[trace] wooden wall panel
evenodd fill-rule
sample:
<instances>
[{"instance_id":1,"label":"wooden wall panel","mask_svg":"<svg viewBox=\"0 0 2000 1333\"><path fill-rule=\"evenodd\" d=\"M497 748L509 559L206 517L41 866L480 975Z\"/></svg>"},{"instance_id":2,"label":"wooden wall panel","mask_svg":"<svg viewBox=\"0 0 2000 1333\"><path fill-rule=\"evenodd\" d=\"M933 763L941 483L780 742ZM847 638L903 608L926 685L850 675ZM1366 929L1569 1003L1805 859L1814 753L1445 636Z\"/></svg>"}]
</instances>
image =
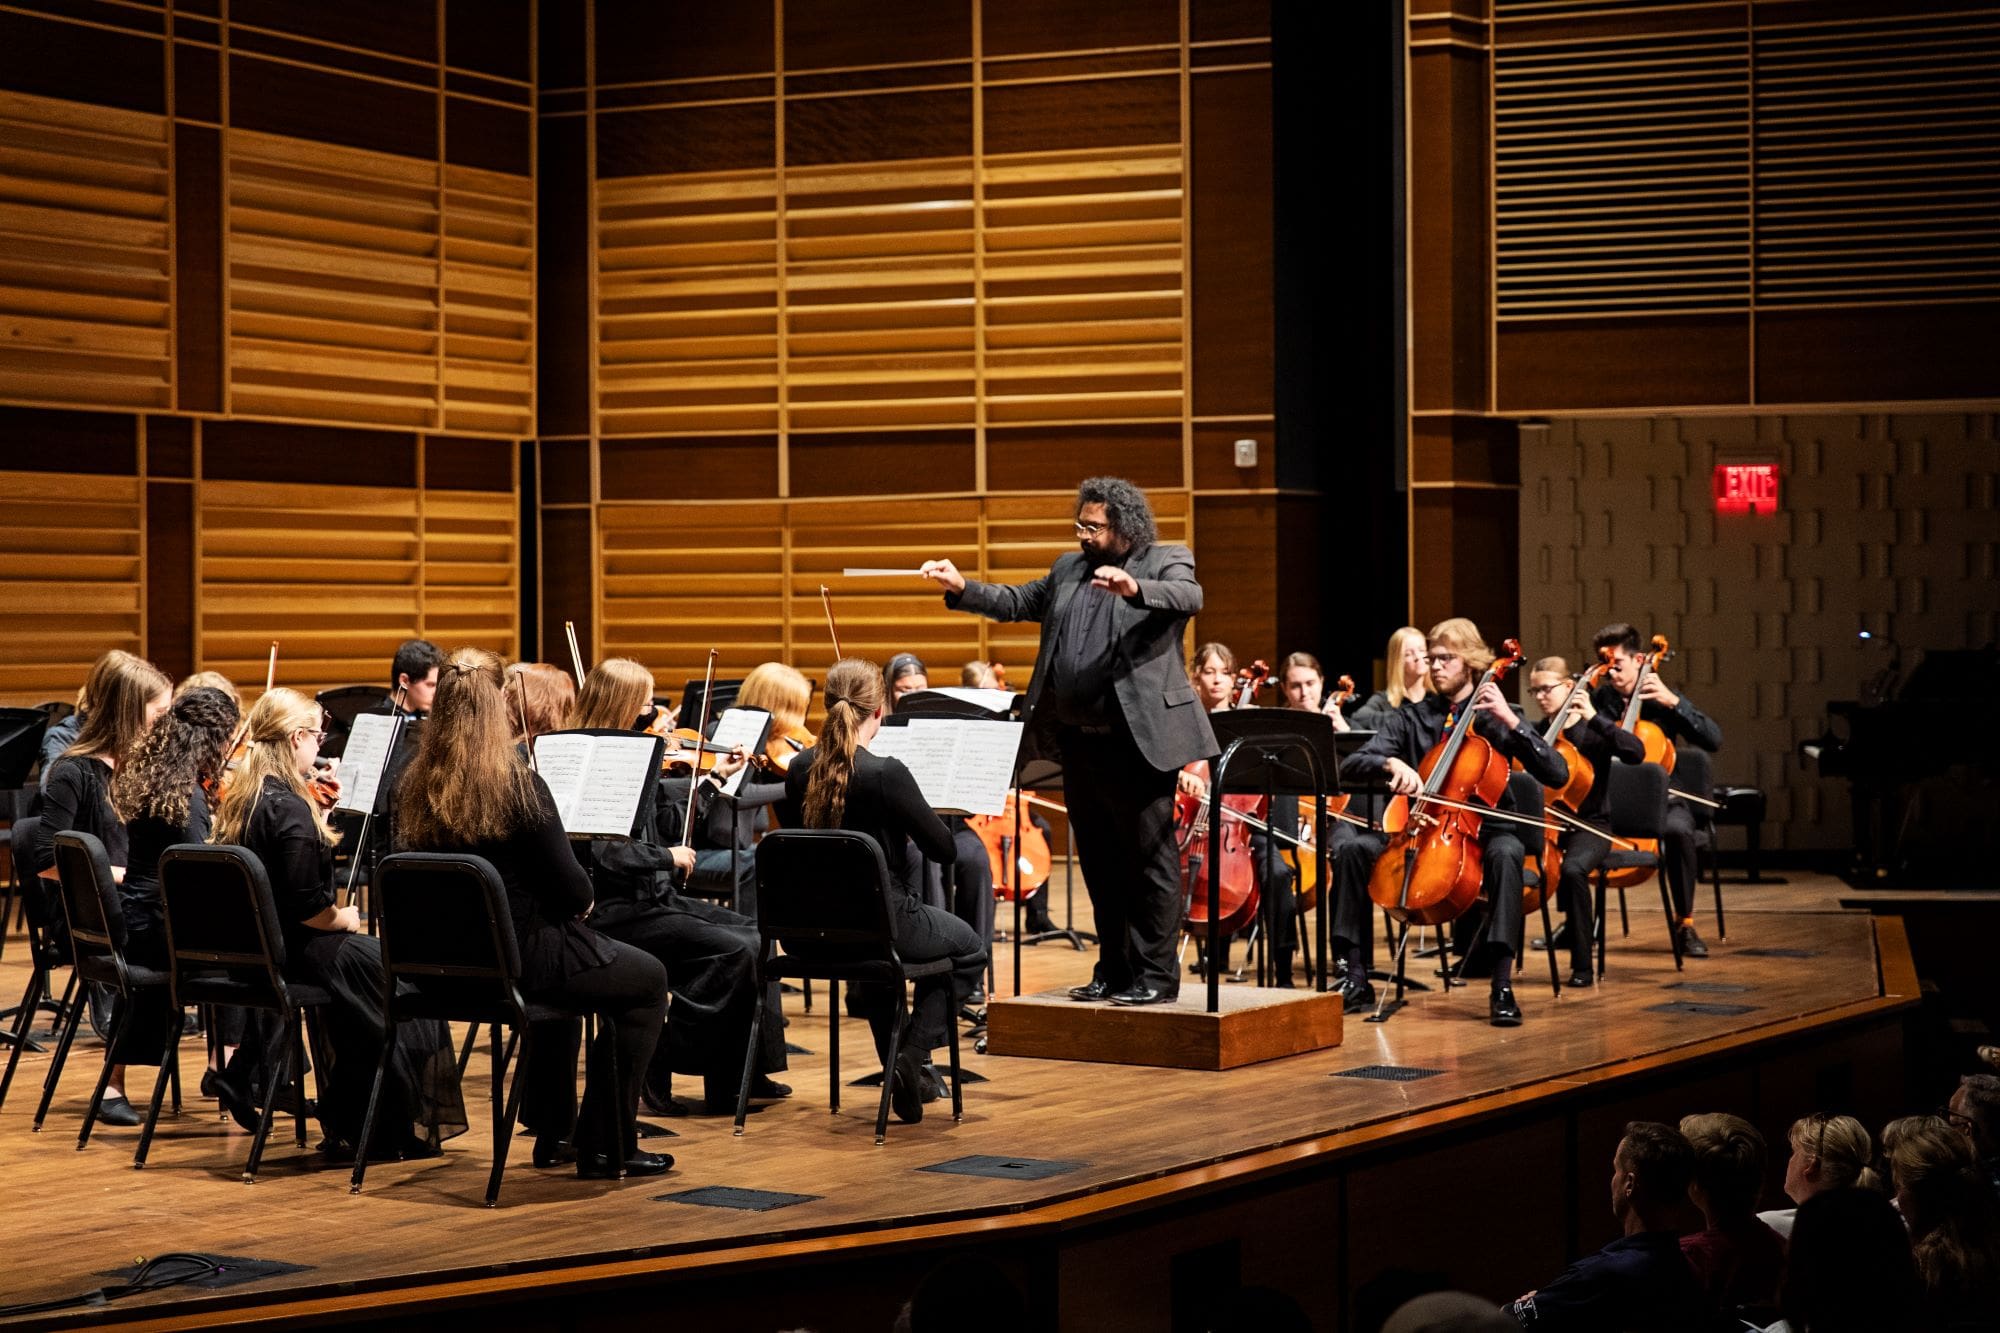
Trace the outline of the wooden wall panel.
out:
<instances>
[{"instance_id":1,"label":"wooden wall panel","mask_svg":"<svg viewBox=\"0 0 2000 1333\"><path fill-rule=\"evenodd\" d=\"M0 660L0 697L19 704L72 699L94 660L110 647L140 652L143 644L141 527L144 501L139 480L131 476L0 470L0 618L9 626Z\"/></svg>"}]
</instances>

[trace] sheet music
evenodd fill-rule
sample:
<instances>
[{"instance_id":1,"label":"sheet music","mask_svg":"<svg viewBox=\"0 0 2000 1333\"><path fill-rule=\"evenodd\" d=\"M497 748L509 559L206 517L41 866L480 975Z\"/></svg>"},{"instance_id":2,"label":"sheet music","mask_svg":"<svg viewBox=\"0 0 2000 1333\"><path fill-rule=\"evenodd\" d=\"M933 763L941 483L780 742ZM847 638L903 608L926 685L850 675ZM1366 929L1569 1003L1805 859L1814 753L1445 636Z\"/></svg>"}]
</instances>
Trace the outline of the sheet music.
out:
<instances>
[{"instance_id":1,"label":"sheet music","mask_svg":"<svg viewBox=\"0 0 2000 1333\"><path fill-rule=\"evenodd\" d=\"M931 688L930 692L942 695L994 712L1004 714L1011 712L1017 695L1010 690L944 686Z\"/></svg>"},{"instance_id":2,"label":"sheet music","mask_svg":"<svg viewBox=\"0 0 2000 1333\"><path fill-rule=\"evenodd\" d=\"M723 747L745 746L753 759L763 752L773 716L766 710L732 707L724 710L712 727L711 743ZM731 775L723 785L723 791L732 798L736 795L749 769L748 765Z\"/></svg>"},{"instance_id":3,"label":"sheet music","mask_svg":"<svg viewBox=\"0 0 2000 1333\"><path fill-rule=\"evenodd\" d=\"M647 784L656 777L654 756L658 738L641 734L605 736L571 733L548 733L535 738L534 749L537 769L550 789L565 831L572 836L624 838L630 836Z\"/></svg>"},{"instance_id":4,"label":"sheet music","mask_svg":"<svg viewBox=\"0 0 2000 1333\"><path fill-rule=\"evenodd\" d=\"M342 792L335 809L364 815L373 809L378 786L383 773L397 719L389 714L361 713L353 719L348 741L335 774Z\"/></svg>"},{"instance_id":5,"label":"sheet music","mask_svg":"<svg viewBox=\"0 0 2000 1333\"><path fill-rule=\"evenodd\" d=\"M867 747L878 756L898 758L909 768L927 802L941 812L996 815L1003 812L1024 725L1020 722L916 717L901 727L882 727Z\"/></svg>"}]
</instances>

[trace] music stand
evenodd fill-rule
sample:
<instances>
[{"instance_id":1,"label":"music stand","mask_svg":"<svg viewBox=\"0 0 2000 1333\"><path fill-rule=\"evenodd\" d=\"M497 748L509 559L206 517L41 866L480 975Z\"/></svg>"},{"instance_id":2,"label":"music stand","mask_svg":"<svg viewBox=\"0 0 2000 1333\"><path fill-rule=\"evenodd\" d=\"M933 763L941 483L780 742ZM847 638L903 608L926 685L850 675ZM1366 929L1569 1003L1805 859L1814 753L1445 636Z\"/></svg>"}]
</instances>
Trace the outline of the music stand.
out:
<instances>
[{"instance_id":1,"label":"music stand","mask_svg":"<svg viewBox=\"0 0 2000 1333\"><path fill-rule=\"evenodd\" d=\"M1206 958L1207 1012L1219 1013L1220 975L1219 903L1221 866L1217 851L1224 794L1263 794L1269 800L1281 796L1313 798L1315 813L1315 855L1319 858L1320 902L1315 911L1316 990L1327 990L1327 903L1330 897L1329 822L1324 798L1340 793L1332 720L1321 713L1287 709L1248 708L1211 714L1209 720L1223 751L1211 765Z\"/></svg>"},{"instance_id":2,"label":"music stand","mask_svg":"<svg viewBox=\"0 0 2000 1333\"><path fill-rule=\"evenodd\" d=\"M676 714L677 723L691 727L701 719L704 695L709 693L707 683L702 679L690 679L684 686L681 705ZM733 705L743 683L741 679L724 680L718 679L713 682L713 693L708 712L712 718Z\"/></svg>"}]
</instances>

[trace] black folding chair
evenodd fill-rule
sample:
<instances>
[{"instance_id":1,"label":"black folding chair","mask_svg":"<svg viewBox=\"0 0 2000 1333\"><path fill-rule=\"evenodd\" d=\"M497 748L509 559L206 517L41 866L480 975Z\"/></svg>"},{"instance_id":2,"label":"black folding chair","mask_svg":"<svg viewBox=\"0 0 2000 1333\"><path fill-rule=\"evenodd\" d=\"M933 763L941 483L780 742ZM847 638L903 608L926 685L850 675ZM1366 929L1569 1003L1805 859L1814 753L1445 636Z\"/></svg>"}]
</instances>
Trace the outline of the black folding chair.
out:
<instances>
[{"instance_id":1,"label":"black folding chair","mask_svg":"<svg viewBox=\"0 0 2000 1333\"><path fill-rule=\"evenodd\" d=\"M1712 882L1717 921L1717 936L1726 940L1726 924L1719 864L1716 854L1716 821L1717 807L1706 802L1714 799L1712 775L1713 761L1710 753L1690 745L1677 748L1676 767L1670 776L1670 800L1683 800L1692 815L1698 868L1705 854L1713 870Z\"/></svg>"},{"instance_id":2,"label":"black folding chair","mask_svg":"<svg viewBox=\"0 0 2000 1333\"><path fill-rule=\"evenodd\" d=\"M144 992L170 993L168 973L129 962L125 957L127 931L117 887L104 846L95 835L69 829L55 834L56 865L74 953L74 975L84 984L97 983L111 988L116 994L99 1076L86 1110L77 1145L80 1151L87 1145L108 1084L120 1036L130 1022L135 999ZM84 1005L75 1005L57 1043L32 1126L36 1133L42 1128L79 1026ZM173 1084L173 1111L182 1109L177 1061L165 1071Z\"/></svg>"},{"instance_id":3,"label":"black folding chair","mask_svg":"<svg viewBox=\"0 0 2000 1333\"><path fill-rule=\"evenodd\" d=\"M876 1121L876 1143L885 1143L894 1070L908 1017L907 981L949 973L949 959L905 965L895 950L889 912L889 873L880 847L871 836L847 830L779 829L766 836L757 851L758 921L761 939L758 986L786 977L825 979L828 983L830 1112L839 1111L839 986L842 981L882 982L893 987L896 1004ZM763 1015L761 1004L753 1017L737 1105L735 1133L743 1134ZM953 1120L963 1119L958 1024L949 1023Z\"/></svg>"},{"instance_id":4,"label":"black folding chair","mask_svg":"<svg viewBox=\"0 0 2000 1333\"><path fill-rule=\"evenodd\" d=\"M28 912L27 927L31 964L28 982L18 1006L0 1013L0 1019L11 1017L15 1022L9 1031L1 1035L11 1046L4 1075L0 1075L0 1107L4 1106L23 1049L43 1050L32 1038L33 1019L44 1010L52 1015L52 1032L59 1033L73 1012L81 1008L80 987L76 973L72 970L61 1000L52 999L51 971L70 965L69 957L45 929L41 908ZM23 901L41 901L44 891L32 868L32 849L42 821L38 816L17 820L10 830L10 851L17 892Z\"/></svg>"},{"instance_id":5,"label":"black folding chair","mask_svg":"<svg viewBox=\"0 0 2000 1333\"><path fill-rule=\"evenodd\" d=\"M1613 834L1623 840L1656 842L1664 833L1670 777L1662 766L1650 763L1631 765L1614 762L1599 773L1598 780L1608 783L1607 808ZM1605 972L1606 936L1606 902L1609 873L1620 869L1650 868L1659 887L1670 943L1677 971L1684 967L1678 925L1661 853L1657 846L1650 848L1611 848L1598 870L1595 900L1599 976Z\"/></svg>"},{"instance_id":6,"label":"black folding chair","mask_svg":"<svg viewBox=\"0 0 2000 1333\"><path fill-rule=\"evenodd\" d=\"M350 1183L353 1194L363 1189L369 1143L399 1023L442 1019L489 1025L492 1060L493 1161L485 1198L488 1207L496 1205L519 1107L522 1078L528 1065L532 1024L585 1017L581 1011L525 1000L520 987L521 959L504 886L494 866L477 856L428 853L393 853L379 863L376 902L387 982L384 999L385 1047L371 1089ZM624 1143L620 1097L602 1098L610 1117L608 1144ZM609 1089L621 1087L615 1045L607 1042ZM586 1083L592 1078L593 1043L586 1043ZM505 1073L518 1051L519 1060L510 1085ZM503 1048L501 1027L511 1029Z\"/></svg>"},{"instance_id":7,"label":"black folding chair","mask_svg":"<svg viewBox=\"0 0 2000 1333\"><path fill-rule=\"evenodd\" d=\"M280 1018L265 1067L271 1070L243 1179L254 1184L282 1087L293 1089L296 1144L306 1145L303 1025L312 1023L315 1049L319 1048L315 1011L333 1002L324 987L287 980L285 941L266 871L255 855L238 845L171 845L162 856L159 873L170 959L170 983L175 1013L133 1164L145 1166L169 1074L177 1062L182 1016L190 1005L236 1006L276 1013Z\"/></svg>"}]
</instances>

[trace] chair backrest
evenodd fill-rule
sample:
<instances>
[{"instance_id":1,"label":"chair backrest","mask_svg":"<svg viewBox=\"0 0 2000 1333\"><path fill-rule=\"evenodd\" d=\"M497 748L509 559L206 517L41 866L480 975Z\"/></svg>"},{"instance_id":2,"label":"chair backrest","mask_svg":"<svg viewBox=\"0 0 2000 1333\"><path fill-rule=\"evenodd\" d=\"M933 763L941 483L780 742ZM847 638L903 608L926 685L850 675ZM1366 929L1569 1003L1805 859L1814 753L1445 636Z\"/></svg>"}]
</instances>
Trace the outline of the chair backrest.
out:
<instances>
[{"instance_id":1,"label":"chair backrest","mask_svg":"<svg viewBox=\"0 0 2000 1333\"><path fill-rule=\"evenodd\" d=\"M41 816L29 816L14 820L9 830L10 863L15 887L26 886L36 875L32 867L34 846L41 822Z\"/></svg>"},{"instance_id":2,"label":"chair backrest","mask_svg":"<svg viewBox=\"0 0 2000 1333\"><path fill-rule=\"evenodd\" d=\"M51 721L41 710L30 708L0 707L0 789L23 787L29 773L39 759L42 741Z\"/></svg>"},{"instance_id":3,"label":"chair backrest","mask_svg":"<svg viewBox=\"0 0 2000 1333\"><path fill-rule=\"evenodd\" d=\"M1671 789L1713 800L1713 760L1710 753L1689 744L1676 749L1676 765L1671 777ZM1714 808L1691 800L1688 804L1697 826L1706 827L1713 824Z\"/></svg>"},{"instance_id":4,"label":"chair backrest","mask_svg":"<svg viewBox=\"0 0 2000 1333\"><path fill-rule=\"evenodd\" d=\"M126 941L126 926L105 847L95 835L67 829L54 835L55 859L63 904L79 964L94 955L121 963Z\"/></svg>"},{"instance_id":5,"label":"chair backrest","mask_svg":"<svg viewBox=\"0 0 2000 1333\"><path fill-rule=\"evenodd\" d=\"M756 852L757 903L760 932L766 940L799 940L851 946L879 945L882 958L893 957L888 891L889 875L883 852L872 836L848 830L778 829L764 837Z\"/></svg>"},{"instance_id":6,"label":"chair backrest","mask_svg":"<svg viewBox=\"0 0 2000 1333\"><path fill-rule=\"evenodd\" d=\"M374 906L388 982L411 981L434 999L449 999L518 1017L523 1005L518 986L522 964L504 884L494 866L482 857L460 854L401 852L384 857L374 872Z\"/></svg>"},{"instance_id":7,"label":"chair backrest","mask_svg":"<svg viewBox=\"0 0 2000 1333\"><path fill-rule=\"evenodd\" d=\"M1670 776L1662 766L1652 763L1630 765L1614 761L1603 778L1610 783L1607 806L1612 832L1624 837L1659 838L1664 827Z\"/></svg>"},{"instance_id":8,"label":"chair backrest","mask_svg":"<svg viewBox=\"0 0 2000 1333\"><path fill-rule=\"evenodd\" d=\"M288 1004L282 971L286 958L284 939L267 873L256 855L237 845L188 843L169 846L160 858L159 879L176 995L183 983L204 973L217 973L251 990L266 1006L283 1007Z\"/></svg>"}]
</instances>

